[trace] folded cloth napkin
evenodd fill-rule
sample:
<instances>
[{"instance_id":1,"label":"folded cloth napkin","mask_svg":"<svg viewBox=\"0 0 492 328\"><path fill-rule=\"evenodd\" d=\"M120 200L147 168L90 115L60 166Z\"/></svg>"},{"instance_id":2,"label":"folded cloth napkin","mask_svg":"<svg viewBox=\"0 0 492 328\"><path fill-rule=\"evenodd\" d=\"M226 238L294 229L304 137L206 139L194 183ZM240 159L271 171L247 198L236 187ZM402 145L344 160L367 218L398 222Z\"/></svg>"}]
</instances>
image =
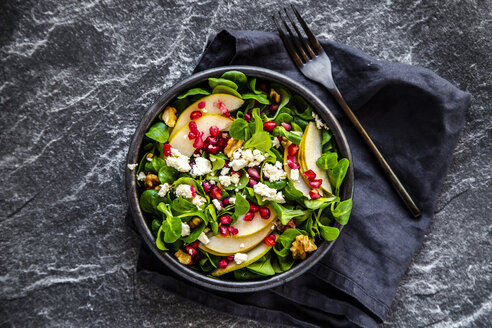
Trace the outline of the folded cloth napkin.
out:
<instances>
[{"instance_id":1,"label":"folded cloth napkin","mask_svg":"<svg viewBox=\"0 0 492 328\"><path fill-rule=\"evenodd\" d=\"M470 96L427 69L377 60L357 50L342 44L328 41L321 42L332 62L334 79L344 97L420 208L423 215L416 220L411 216L388 182L374 158L324 87L305 79L293 64L277 34L264 32L224 30L211 39L195 71L226 65L251 65L265 67L282 73L305 85L327 104L341 123L351 147L355 172L354 206L350 220L331 250L317 265L300 277L279 287L249 294L228 294L203 289L177 277L154 257L146 247L142 246L137 269L141 278L188 299L226 313L271 323L307 327L374 327L384 320L397 287L413 256L420 246L432 216L435 203L448 167L451 155L464 122L465 112L470 102Z\"/></svg>"}]
</instances>

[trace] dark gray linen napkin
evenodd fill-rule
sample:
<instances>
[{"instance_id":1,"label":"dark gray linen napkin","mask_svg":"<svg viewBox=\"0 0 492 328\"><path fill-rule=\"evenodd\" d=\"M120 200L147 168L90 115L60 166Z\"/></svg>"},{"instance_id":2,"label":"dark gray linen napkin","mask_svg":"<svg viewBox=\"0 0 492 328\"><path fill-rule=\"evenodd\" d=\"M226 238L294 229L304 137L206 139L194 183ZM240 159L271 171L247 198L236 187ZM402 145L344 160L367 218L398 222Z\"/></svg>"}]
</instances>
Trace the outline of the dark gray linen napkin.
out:
<instances>
[{"instance_id":1,"label":"dark gray linen napkin","mask_svg":"<svg viewBox=\"0 0 492 328\"><path fill-rule=\"evenodd\" d=\"M397 287L413 256L420 246L432 216L435 202L447 170L452 152L464 122L465 112L470 103L470 95L458 89L429 70L417 67L377 60L353 48L330 41L321 42L332 62L334 78L342 94L423 212L419 220L412 217L387 181L377 163L335 102L323 87L304 78L293 64L277 34L264 32L224 30L211 39L195 71L226 65L251 65L265 67L282 73L309 87L317 96L325 102L339 120L346 134L352 151L355 176L354 206L350 220L331 250L316 266L300 277L277 288L248 294L228 294L202 289L178 278L155 258L143 244L136 269L141 278L188 299L230 314L272 323L308 327L374 327L384 320Z\"/></svg>"}]
</instances>

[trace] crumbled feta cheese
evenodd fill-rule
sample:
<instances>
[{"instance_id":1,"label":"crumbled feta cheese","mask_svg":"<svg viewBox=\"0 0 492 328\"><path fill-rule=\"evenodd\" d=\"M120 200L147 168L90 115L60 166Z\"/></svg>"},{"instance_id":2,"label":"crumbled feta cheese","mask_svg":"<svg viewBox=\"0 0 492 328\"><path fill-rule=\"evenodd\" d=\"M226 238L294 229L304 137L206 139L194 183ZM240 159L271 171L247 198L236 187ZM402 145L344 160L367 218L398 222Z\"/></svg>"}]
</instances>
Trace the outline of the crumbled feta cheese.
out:
<instances>
[{"instance_id":1,"label":"crumbled feta cheese","mask_svg":"<svg viewBox=\"0 0 492 328\"><path fill-rule=\"evenodd\" d=\"M235 199L235 197L231 197L230 196L229 201L231 204L235 204L236 197Z\"/></svg>"},{"instance_id":2,"label":"crumbled feta cheese","mask_svg":"<svg viewBox=\"0 0 492 328\"><path fill-rule=\"evenodd\" d=\"M216 209L218 211L222 210L222 207L220 201L216 199L213 199L212 202Z\"/></svg>"},{"instance_id":3,"label":"crumbled feta cheese","mask_svg":"<svg viewBox=\"0 0 492 328\"><path fill-rule=\"evenodd\" d=\"M204 232L203 232L199 235L198 240L201 242L206 245L207 244L210 242L209 238L206 236Z\"/></svg>"},{"instance_id":4,"label":"crumbled feta cheese","mask_svg":"<svg viewBox=\"0 0 492 328\"><path fill-rule=\"evenodd\" d=\"M206 199L203 197L199 195L197 195L193 198L192 203L199 209L201 209L202 206L206 204Z\"/></svg>"},{"instance_id":5,"label":"crumbled feta cheese","mask_svg":"<svg viewBox=\"0 0 492 328\"><path fill-rule=\"evenodd\" d=\"M233 168L233 170L238 171L247 166L249 162L244 159L240 158L241 159L235 159L229 163L229 166Z\"/></svg>"},{"instance_id":6,"label":"crumbled feta cheese","mask_svg":"<svg viewBox=\"0 0 492 328\"><path fill-rule=\"evenodd\" d=\"M260 151L256 149L252 151L250 148L245 150L240 148L234 152L232 158L234 159L229 163L229 167L233 167L233 170L238 171L246 166L251 167L257 166L261 164L265 160L265 156Z\"/></svg>"},{"instance_id":7,"label":"crumbled feta cheese","mask_svg":"<svg viewBox=\"0 0 492 328\"><path fill-rule=\"evenodd\" d=\"M320 129L324 128L328 130L328 128L327 126L315 112L312 112L312 117L314 118L315 122L317 128Z\"/></svg>"},{"instance_id":8,"label":"crumbled feta cheese","mask_svg":"<svg viewBox=\"0 0 492 328\"><path fill-rule=\"evenodd\" d=\"M166 163L167 165L176 169L180 172L188 172L192 169L189 163L189 157L186 156L180 153L177 149L173 148L171 148L171 156L166 157Z\"/></svg>"},{"instance_id":9,"label":"crumbled feta cheese","mask_svg":"<svg viewBox=\"0 0 492 328\"><path fill-rule=\"evenodd\" d=\"M299 169L292 169L290 172L290 178L295 181L299 180Z\"/></svg>"},{"instance_id":10,"label":"crumbled feta cheese","mask_svg":"<svg viewBox=\"0 0 492 328\"><path fill-rule=\"evenodd\" d=\"M236 160L241 158L242 154L242 149L240 148L236 150L233 154L233 159Z\"/></svg>"},{"instance_id":11,"label":"crumbled feta cheese","mask_svg":"<svg viewBox=\"0 0 492 328\"><path fill-rule=\"evenodd\" d=\"M140 172L137 176L137 180L140 181L144 181L146 177L146 176L144 172Z\"/></svg>"},{"instance_id":12,"label":"crumbled feta cheese","mask_svg":"<svg viewBox=\"0 0 492 328\"><path fill-rule=\"evenodd\" d=\"M231 178L230 176L226 176L222 175L223 176L219 176L219 181L222 186L227 187L231 185Z\"/></svg>"},{"instance_id":13,"label":"crumbled feta cheese","mask_svg":"<svg viewBox=\"0 0 492 328\"><path fill-rule=\"evenodd\" d=\"M152 162L152 157L146 157L146 159L148 162Z\"/></svg>"},{"instance_id":14,"label":"crumbled feta cheese","mask_svg":"<svg viewBox=\"0 0 492 328\"><path fill-rule=\"evenodd\" d=\"M278 160L275 164L275 166L269 163L266 163L263 168L263 172L266 177L269 178L269 181L273 182L287 178L286 177L286 173L282 168L282 164Z\"/></svg>"},{"instance_id":15,"label":"crumbled feta cheese","mask_svg":"<svg viewBox=\"0 0 492 328\"><path fill-rule=\"evenodd\" d=\"M129 164L127 165L128 169L132 170L137 169L135 168L139 165L137 164Z\"/></svg>"},{"instance_id":16,"label":"crumbled feta cheese","mask_svg":"<svg viewBox=\"0 0 492 328\"><path fill-rule=\"evenodd\" d=\"M238 265L246 261L247 261L248 257L247 254L243 253L236 253L234 256L234 260Z\"/></svg>"},{"instance_id":17,"label":"crumbled feta cheese","mask_svg":"<svg viewBox=\"0 0 492 328\"><path fill-rule=\"evenodd\" d=\"M223 169L222 167L220 174L223 175L227 175L229 173L230 169L231 168L225 167Z\"/></svg>"},{"instance_id":18,"label":"crumbled feta cheese","mask_svg":"<svg viewBox=\"0 0 492 328\"><path fill-rule=\"evenodd\" d=\"M209 173L212 172L212 166L211 162L207 159L202 157L198 157L195 159L195 163L190 173L193 177L204 175Z\"/></svg>"},{"instance_id":19,"label":"crumbled feta cheese","mask_svg":"<svg viewBox=\"0 0 492 328\"><path fill-rule=\"evenodd\" d=\"M275 148L279 148L280 147L280 143L277 137L274 137L272 140L272 144Z\"/></svg>"},{"instance_id":20,"label":"crumbled feta cheese","mask_svg":"<svg viewBox=\"0 0 492 328\"><path fill-rule=\"evenodd\" d=\"M190 226L186 223L182 222L181 225L182 223L182 230L181 235L182 237L186 237L186 236L190 235Z\"/></svg>"},{"instance_id":21,"label":"crumbled feta cheese","mask_svg":"<svg viewBox=\"0 0 492 328\"><path fill-rule=\"evenodd\" d=\"M159 186L160 188L158 192L159 197L165 197L170 188L170 185L167 183L163 184L162 184Z\"/></svg>"},{"instance_id":22,"label":"crumbled feta cheese","mask_svg":"<svg viewBox=\"0 0 492 328\"><path fill-rule=\"evenodd\" d=\"M191 186L186 184L181 184L176 187L176 189L175 193L177 197L182 196L180 197L187 198L192 198L193 196L191 189Z\"/></svg>"},{"instance_id":23,"label":"crumbled feta cheese","mask_svg":"<svg viewBox=\"0 0 492 328\"><path fill-rule=\"evenodd\" d=\"M231 177L231 183L235 184L233 185L238 185L240 180L240 174L233 174Z\"/></svg>"},{"instance_id":24,"label":"crumbled feta cheese","mask_svg":"<svg viewBox=\"0 0 492 328\"><path fill-rule=\"evenodd\" d=\"M242 158L247 161L249 162L254 161L254 157L253 153L251 149L247 149L243 151Z\"/></svg>"},{"instance_id":25,"label":"crumbled feta cheese","mask_svg":"<svg viewBox=\"0 0 492 328\"><path fill-rule=\"evenodd\" d=\"M243 243L242 243L238 246L241 248L245 248L245 244Z\"/></svg>"},{"instance_id":26,"label":"crumbled feta cheese","mask_svg":"<svg viewBox=\"0 0 492 328\"><path fill-rule=\"evenodd\" d=\"M279 203L283 203L286 201L285 200L281 191L277 192L277 190L273 188L271 188L264 184L260 182L253 187L255 193L261 196L264 196L263 200L268 200L273 201Z\"/></svg>"}]
</instances>

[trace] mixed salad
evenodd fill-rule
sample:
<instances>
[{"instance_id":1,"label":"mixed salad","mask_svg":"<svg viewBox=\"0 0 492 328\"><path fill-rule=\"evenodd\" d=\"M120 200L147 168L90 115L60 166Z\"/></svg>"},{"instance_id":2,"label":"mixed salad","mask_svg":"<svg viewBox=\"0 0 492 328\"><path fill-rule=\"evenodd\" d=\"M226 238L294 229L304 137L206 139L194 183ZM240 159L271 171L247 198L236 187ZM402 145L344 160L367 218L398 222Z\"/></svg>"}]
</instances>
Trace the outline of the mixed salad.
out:
<instances>
[{"instance_id":1,"label":"mixed salad","mask_svg":"<svg viewBox=\"0 0 492 328\"><path fill-rule=\"evenodd\" d=\"M332 241L338 237L340 231L334 224L346 225L351 212L352 199L340 200L339 192L350 162L340 157L329 129L314 112L311 106L300 96L292 93L284 86L250 77L238 71L228 71L219 78L210 78L204 84L186 91L165 108L146 133L139 163L128 164L128 168L135 171L139 192L140 208L145 212L159 250L172 252L180 263L214 277L222 276L237 280L261 279L291 269L295 262L304 260L309 253L314 252L323 240Z\"/></svg>"}]
</instances>

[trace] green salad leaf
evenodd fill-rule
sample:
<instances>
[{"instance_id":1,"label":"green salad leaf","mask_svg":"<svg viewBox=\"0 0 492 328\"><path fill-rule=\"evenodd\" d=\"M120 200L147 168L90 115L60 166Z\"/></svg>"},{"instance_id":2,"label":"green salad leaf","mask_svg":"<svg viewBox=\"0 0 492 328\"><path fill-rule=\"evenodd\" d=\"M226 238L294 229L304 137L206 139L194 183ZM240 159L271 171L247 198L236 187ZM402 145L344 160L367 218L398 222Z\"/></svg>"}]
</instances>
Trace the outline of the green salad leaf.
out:
<instances>
[{"instance_id":1,"label":"green salad leaf","mask_svg":"<svg viewBox=\"0 0 492 328\"><path fill-rule=\"evenodd\" d=\"M242 99L253 99L259 102L259 103L268 105L270 103L266 94L262 93L246 93L242 94Z\"/></svg>"},{"instance_id":2,"label":"green salad leaf","mask_svg":"<svg viewBox=\"0 0 492 328\"><path fill-rule=\"evenodd\" d=\"M201 88L193 88L178 96L177 99L181 99L185 98L189 96L198 95L209 95L210 93L210 92Z\"/></svg>"},{"instance_id":3,"label":"green salad leaf","mask_svg":"<svg viewBox=\"0 0 492 328\"><path fill-rule=\"evenodd\" d=\"M236 217L238 217L245 214L249 211L249 207L250 207L248 202L241 193L236 193L235 198L235 211L234 213Z\"/></svg>"},{"instance_id":4,"label":"green salad leaf","mask_svg":"<svg viewBox=\"0 0 492 328\"><path fill-rule=\"evenodd\" d=\"M337 204L335 208L332 210L332 214L335 219L338 223L342 225L346 225L348 222L351 213L352 207L352 199L348 199L346 200L341 202Z\"/></svg>"},{"instance_id":5,"label":"green salad leaf","mask_svg":"<svg viewBox=\"0 0 492 328\"><path fill-rule=\"evenodd\" d=\"M238 88L237 84L233 82L230 80L222 78L208 78L208 82L209 86L213 89L217 86L219 85L223 85L231 88L235 90L239 89Z\"/></svg>"},{"instance_id":6,"label":"green salad leaf","mask_svg":"<svg viewBox=\"0 0 492 328\"><path fill-rule=\"evenodd\" d=\"M229 94L239 98L242 98L241 94L234 89L228 86L224 85L218 85L213 89L212 93L215 94L221 93L225 94Z\"/></svg>"},{"instance_id":7,"label":"green salad leaf","mask_svg":"<svg viewBox=\"0 0 492 328\"><path fill-rule=\"evenodd\" d=\"M247 78L245 74L241 72L233 70L223 73L221 77L221 78L229 80L233 82L237 85L239 90L240 90L246 87L247 83Z\"/></svg>"},{"instance_id":8,"label":"green salad leaf","mask_svg":"<svg viewBox=\"0 0 492 328\"><path fill-rule=\"evenodd\" d=\"M169 132L166 125L162 122L158 122L153 124L145 134L145 135L151 139L152 139L161 143L164 143L168 141L169 137Z\"/></svg>"},{"instance_id":9,"label":"green salad leaf","mask_svg":"<svg viewBox=\"0 0 492 328\"><path fill-rule=\"evenodd\" d=\"M245 140L249 139L250 135L250 133L249 126L247 121L241 118L236 118L229 128L229 133L231 137L237 140Z\"/></svg>"}]
</instances>

